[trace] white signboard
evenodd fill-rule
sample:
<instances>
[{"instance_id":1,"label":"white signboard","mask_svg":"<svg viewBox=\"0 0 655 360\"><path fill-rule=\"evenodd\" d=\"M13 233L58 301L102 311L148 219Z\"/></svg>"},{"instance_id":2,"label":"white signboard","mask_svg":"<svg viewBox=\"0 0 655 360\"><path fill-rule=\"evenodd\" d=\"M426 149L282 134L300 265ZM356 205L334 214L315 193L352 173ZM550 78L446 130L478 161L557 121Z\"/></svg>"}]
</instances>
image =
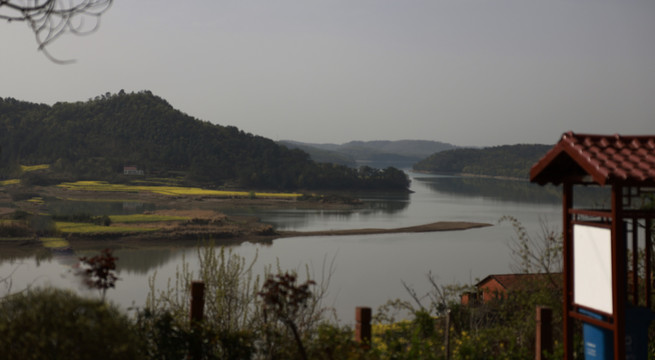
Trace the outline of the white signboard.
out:
<instances>
[{"instance_id":1,"label":"white signboard","mask_svg":"<svg viewBox=\"0 0 655 360\"><path fill-rule=\"evenodd\" d=\"M577 304L609 314L613 313L612 280L612 262L611 233L610 229L581 225L574 225L573 232L573 253L574 271L573 275L574 287L573 301Z\"/></svg>"}]
</instances>

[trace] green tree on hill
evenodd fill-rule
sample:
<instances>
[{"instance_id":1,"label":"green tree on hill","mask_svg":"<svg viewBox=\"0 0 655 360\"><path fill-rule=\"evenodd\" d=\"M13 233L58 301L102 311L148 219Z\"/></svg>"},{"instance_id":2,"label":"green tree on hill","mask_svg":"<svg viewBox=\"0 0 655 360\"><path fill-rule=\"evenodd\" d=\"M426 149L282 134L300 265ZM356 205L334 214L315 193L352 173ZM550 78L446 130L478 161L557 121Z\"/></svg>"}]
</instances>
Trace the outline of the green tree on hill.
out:
<instances>
[{"instance_id":1,"label":"green tree on hill","mask_svg":"<svg viewBox=\"0 0 655 360\"><path fill-rule=\"evenodd\" d=\"M121 174L125 165L136 165L147 173L167 176L172 173L184 173L187 180L209 186L234 185L242 187L270 189L389 189L406 190L409 183L405 174L399 171L386 170L370 178L360 176L355 169L314 163L304 151L282 146L269 139L244 132L232 126L222 126L193 118L173 108L169 103L147 91L135 93L105 94L84 102L70 103L57 103L52 106L32 104L9 98L0 100L0 142L3 148L0 158L3 164L14 162L24 164L52 164L53 171L70 175L73 179L111 179Z\"/></svg>"},{"instance_id":2,"label":"green tree on hill","mask_svg":"<svg viewBox=\"0 0 655 360\"><path fill-rule=\"evenodd\" d=\"M547 145L540 145L520 144L518 145L507 145L477 149L469 148L454 149L436 153L414 165L413 170L432 173L450 173L519 178L528 178L530 167L540 159L553 146Z\"/></svg>"}]
</instances>

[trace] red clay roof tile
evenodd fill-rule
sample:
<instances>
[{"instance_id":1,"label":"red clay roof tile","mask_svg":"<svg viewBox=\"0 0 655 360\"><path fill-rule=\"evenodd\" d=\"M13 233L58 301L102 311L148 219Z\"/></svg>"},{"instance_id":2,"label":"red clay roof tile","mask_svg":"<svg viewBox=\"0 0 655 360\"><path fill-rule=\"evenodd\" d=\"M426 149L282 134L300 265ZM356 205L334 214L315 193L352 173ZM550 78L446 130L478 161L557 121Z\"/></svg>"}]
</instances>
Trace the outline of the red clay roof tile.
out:
<instances>
[{"instance_id":1,"label":"red clay roof tile","mask_svg":"<svg viewBox=\"0 0 655 360\"><path fill-rule=\"evenodd\" d=\"M618 182L628 184L641 184L649 186L655 185L655 135L641 136L604 135L576 134L571 132L563 134L561 140L540 160L532 168L530 174L531 181L543 184L551 182L557 184L567 181L572 181L580 183L589 182L582 179L590 175L593 182L603 185Z\"/></svg>"}]
</instances>

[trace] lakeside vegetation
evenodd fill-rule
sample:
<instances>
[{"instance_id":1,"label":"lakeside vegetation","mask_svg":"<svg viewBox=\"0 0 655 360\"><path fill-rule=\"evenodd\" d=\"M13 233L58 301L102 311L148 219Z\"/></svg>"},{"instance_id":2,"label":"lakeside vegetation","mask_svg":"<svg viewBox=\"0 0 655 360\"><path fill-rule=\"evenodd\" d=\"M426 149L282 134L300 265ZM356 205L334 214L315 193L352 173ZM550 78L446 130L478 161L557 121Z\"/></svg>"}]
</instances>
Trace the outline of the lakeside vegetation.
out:
<instances>
[{"instance_id":1,"label":"lakeside vegetation","mask_svg":"<svg viewBox=\"0 0 655 360\"><path fill-rule=\"evenodd\" d=\"M201 268L193 273L184 260L165 288L155 289L155 274L148 280L151 286L147 301L130 315L103 301L106 291L121 291L120 279L106 284L92 276L86 281L99 291L100 299L83 298L68 291L48 288L35 288L0 299L0 347L7 356L20 357L27 345L35 357L54 356L70 345L51 347L52 343L70 344L65 339L92 344L83 354L61 354L67 358L128 359L198 358L207 359L429 359L439 360L492 359L526 359L534 356L535 305L553 305L556 330L561 313L557 306L561 297L561 289L546 288L540 283L528 283L508 296L483 304L461 305L458 295L471 289L470 285L441 285L428 273L433 288L418 290L405 286L414 301L392 299L374 312L371 343L364 347L353 339L354 327L337 322L323 301L329 285L329 274L324 274L318 283L306 273L291 272L272 267L261 277L252 273L255 260L249 261L224 249L207 244L196 251ZM546 246L540 254L519 226L517 262L527 271L541 265L540 258L561 244L552 232L542 244ZM120 260L105 250L99 256L80 259L81 274L110 274ZM202 321L190 321L191 282L201 280L205 287L205 306ZM555 332L556 347L551 359L561 356L561 333ZM102 266L93 268L84 265L90 260ZM105 347L114 349L108 353L97 350ZM23 332L29 333L29 337L20 337ZM49 316L41 316L45 310Z\"/></svg>"}]
</instances>

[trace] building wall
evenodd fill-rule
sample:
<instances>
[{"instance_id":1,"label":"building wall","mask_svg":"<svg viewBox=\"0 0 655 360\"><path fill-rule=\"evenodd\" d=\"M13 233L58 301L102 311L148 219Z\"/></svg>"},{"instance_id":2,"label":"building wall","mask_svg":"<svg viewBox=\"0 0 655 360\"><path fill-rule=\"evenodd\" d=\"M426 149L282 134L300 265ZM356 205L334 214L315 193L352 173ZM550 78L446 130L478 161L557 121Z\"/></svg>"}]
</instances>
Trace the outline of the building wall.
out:
<instances>
[{"instance_id":1,"label":"building wall","mask_svg":"<svg viewBox=\"0 0 655 360\"><path fill-rule=\"evenodd\" d=\"M479 288L482 293L482 302L487 302L496 299L505 295L506 291L505 287L496 280L492 278L485 283L480 285Z\"/></svg>"}]
</instances>

